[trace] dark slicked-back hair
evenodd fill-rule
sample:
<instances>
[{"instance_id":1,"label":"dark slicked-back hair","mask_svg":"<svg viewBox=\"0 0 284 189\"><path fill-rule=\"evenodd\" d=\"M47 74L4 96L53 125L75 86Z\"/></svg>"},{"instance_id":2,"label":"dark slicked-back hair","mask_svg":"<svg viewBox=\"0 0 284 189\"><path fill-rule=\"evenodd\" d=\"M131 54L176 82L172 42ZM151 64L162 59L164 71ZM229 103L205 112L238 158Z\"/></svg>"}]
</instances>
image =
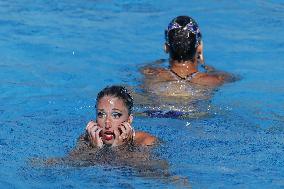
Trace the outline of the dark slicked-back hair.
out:
<instances>
[{"instance_id":1,"label":"dark slicked-back hair","mask_svg":"<svg viewBox=\"0 0 284 189\"><path fill-rule=\"evenodd\" d=\"M191 17L185 16L178 16L171 21L165 33L166 42L169 47L169 51L170 57L173 60L182 61L193 60L196 52L197 47L200 42L201 38L201 34L197 24Z\"/></svg>"},{"instance_id":2,"label":"dark slicked-back hair","mask_svg":"<svg viewBox=\"0 0 284 189\"><path fill-rule=\"evenodd\" d=\"M116 85L112 85L114 86L108 86L98 93L96 100L97 104L99 101L99 100L106 96L110 96L119 98L119 99L123 100L123 101L127 108L129 116L132 112L133 104L133 99L132 97L125 87Z\"/></svg>"}]
</instances>

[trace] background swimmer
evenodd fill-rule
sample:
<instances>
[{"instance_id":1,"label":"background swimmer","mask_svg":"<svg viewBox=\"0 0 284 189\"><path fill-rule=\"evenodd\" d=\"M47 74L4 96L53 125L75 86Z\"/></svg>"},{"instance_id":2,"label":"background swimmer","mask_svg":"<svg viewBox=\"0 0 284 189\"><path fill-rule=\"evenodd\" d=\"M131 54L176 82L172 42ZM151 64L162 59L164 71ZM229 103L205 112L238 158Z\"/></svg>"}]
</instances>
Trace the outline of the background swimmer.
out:
<instances>
[{"instance_id":1,"label":"background swimmer","mask_svg":"<svg viewBox=\"0 0 284 189\"><path fill-rule=\"evenodd\" d=\"M216 71L213 67L205 65L204 60L202 36L199 28L196 22L191 17L185 16L178 16L171 21L165 31L165 43L164 48L166 53L169 53L169 64L168 68L156 67L153 65L148 65L142 68L141 70L145 77L145 81L143 86L145 90L164 96L195 96L194 92L198 91L209 88L215 88L223 84L223 83L232 81L233 77L227 73ZM200 72L197 65L200 64L206 69L206 72ZM195 90L197 86L198 90Z\"/></svg>"},{"instance_id":2,"label":"background swimmer","mask_svg":"<svg viewBox=\"0 0 284 189\"><path fill-rule=\"evenodd\" d=\"M202 117L207 115L211 108L211 104L210 100L215 89L226 82L231 82L235 80L233 76L224 72L218 71L211 66L206 65L204 59L202 35L199 27L195 20L187 16L178 16L171 21L165 31L165 41L164 48L165 52L169 54L169 60L162 59L143 66L140 70L144 76L141 84L134 96L139 114L154 117L190 118Z\"/></svg>"}]
</instances>

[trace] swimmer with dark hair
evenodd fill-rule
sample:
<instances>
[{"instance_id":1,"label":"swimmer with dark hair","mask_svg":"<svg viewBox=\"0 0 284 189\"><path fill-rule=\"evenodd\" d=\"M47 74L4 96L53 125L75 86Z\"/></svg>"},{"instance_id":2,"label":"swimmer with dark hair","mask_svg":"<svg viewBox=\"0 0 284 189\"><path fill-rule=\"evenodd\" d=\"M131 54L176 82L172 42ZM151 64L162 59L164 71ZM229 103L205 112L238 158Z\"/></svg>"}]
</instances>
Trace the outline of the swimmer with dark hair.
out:
<instances>
[{"instance_id":1,"label":"swimmer with dark hair","mask_svg":"<svg viewBox=\"0 0 284 189\"><path fill-rule=\"evenodd\" d=\"M135 132L133 127L131 126L133 118L132 111L133 104L133 100L131 96L125 88L121 86L111 86L105 88L100 92L99 92L97 97L96 112L96 121L90 121L87 125L86 130L86 134L83 140L88 143L92 146L96 148L101 148L104 146L108 146L113 147L125 144L132 144L140 146L147 146L155 144L156 139L155 137L145 132Z\"/></svg>"},{"instance_id":2,"label":"swimmer with dark hair","mask_svg":"<svg viewBox=\"0 0 284 189\"><path fill-rule=\"evenodd\" d=\"M85 165L90 165L97 164L103 160L97 156L104 153L106 157L112 154L106 155L105 153L112 152L119 156L124 160L124 156L134 156L136 160L139 153L129 153L129 147L134 152L132 148L137 148L150 149L148 146L151 146L157 143L157 138L146 132L139 131L135 131L132 125L133 117L132 111L133 105L133 99L127 89L121 86L117 86L113 85L105 88L98 93L96 100L96 121L91 121L87 124L85 133L80 136L74 149L64 158L52 158L45 162L50 165L59 164L69 164L77 166ZM143 154L147 156L147 153Z\"/></svg>"},{"instance_id":3,"label":"swimmer with dark hair","mask_svg":"<svg viewBox=\"0 0 284 189\"><path fill-rule=\"evenodd\" d=\"M153 152L154 146L158 147L158 139L146 132L141 132L135 131L132 125L133 117L132 111L133 105L133 98L125 87L113 85L115 86L106 87L98 93L96 100L96 120L88 123L86 127L86 132L80 136L74 149L69 152L67 156L63 157L46 159L36 158L31 159L30 163L34 166L60 166L87 167L96 165L105 166L103 165L117 167L123 170L126 166L128 174L134 171L140 176L150 178L161 179L167 183L182 184L183 188L190 186L187 178L171 174L169 168L169 164L166 160L162 159Z\"/></svg>"},{"instance_id":4,"label":"swimmer with dark hair","mask_svg":"<svg viewBox=\"0 0 284 189\"><path fill-rule=\"evenodd\" d=\"M178 16L171 21L165 31L165 42L164 49L166 53L169 53L169 68L154 67L153 65L148 65L142 68L142 72L145 76L145 80L148 80L150 84L156 83L178 81L200 86L214 88L219 86L226 82L229 82L233 80L233 78L230 74L222 72L216 71L213 67L205 65L204 57L203 52L203 47L202 36L198 25L195 20L190 17L186 16ZM198 67L199 63L204 69L205 67L205 72L199 72Z\"/></svg>"}]
</instances>

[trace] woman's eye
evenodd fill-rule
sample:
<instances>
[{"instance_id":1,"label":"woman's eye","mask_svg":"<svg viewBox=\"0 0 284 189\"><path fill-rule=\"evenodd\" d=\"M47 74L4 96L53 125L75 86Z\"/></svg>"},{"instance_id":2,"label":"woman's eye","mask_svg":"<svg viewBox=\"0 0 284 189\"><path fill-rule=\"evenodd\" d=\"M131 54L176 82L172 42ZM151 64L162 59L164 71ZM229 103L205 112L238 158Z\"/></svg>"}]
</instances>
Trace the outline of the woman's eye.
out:
<instances>
[{"instance_id":1,"label":"woman's eye","mask_svg":"<svg viewBox=\"0 0 284 189\"><path fill-rule=\"evenodd\" d=\"M97 115L97 117L101 118L104 117L105 113L101 112L98 112Z\"/></svg>"},{"instance_id":2,"label":"woman's eye","mask_svg":"<svg viewBox=\"0 0 284 189\"><path fill-rule=\"evenodd\" d=\"M112 113L112 116L115 118L119 118L123 115L121 113L115 112L116 113Z\"/></svg>"}]
</instances>

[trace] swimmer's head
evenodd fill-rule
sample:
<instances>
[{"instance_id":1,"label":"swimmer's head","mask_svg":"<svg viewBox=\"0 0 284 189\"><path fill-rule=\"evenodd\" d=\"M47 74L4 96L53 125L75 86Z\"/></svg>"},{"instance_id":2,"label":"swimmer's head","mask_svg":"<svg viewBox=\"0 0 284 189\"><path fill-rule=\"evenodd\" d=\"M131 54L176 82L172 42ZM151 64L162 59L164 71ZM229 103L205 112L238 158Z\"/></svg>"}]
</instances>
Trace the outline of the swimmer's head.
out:
<instances>
[{"instance_id":1,"label":"swimmer's head","mask_svg":"<svg viewBox=\"0 0 284 189\"><path fill-rule=\"evenodd\" d=\"M116 97L122 100L128 111L129 116L132 112L133 104L133 99L132 97L125 87L121 86L118 86L114 85L113 86L109 86L105 88L101 91L98 93L96 101L99 102L99 100L106 96Z\"/></svg>"},{"instance_id":2,"label":"swimmer's head","mask_svg":"<svg viewBox=\"0 0 284 189\"><path fill-rule=\"evenodd\" d=\"M181 61L193 60L195 56L197 48L201 43L201 33L199 28L195 20L190 17L186 16L178 16L171 21L165 31L165 35L166 45L168 51L170 55L170 58L174 60Z\"/></svg>"}]
</instances>

